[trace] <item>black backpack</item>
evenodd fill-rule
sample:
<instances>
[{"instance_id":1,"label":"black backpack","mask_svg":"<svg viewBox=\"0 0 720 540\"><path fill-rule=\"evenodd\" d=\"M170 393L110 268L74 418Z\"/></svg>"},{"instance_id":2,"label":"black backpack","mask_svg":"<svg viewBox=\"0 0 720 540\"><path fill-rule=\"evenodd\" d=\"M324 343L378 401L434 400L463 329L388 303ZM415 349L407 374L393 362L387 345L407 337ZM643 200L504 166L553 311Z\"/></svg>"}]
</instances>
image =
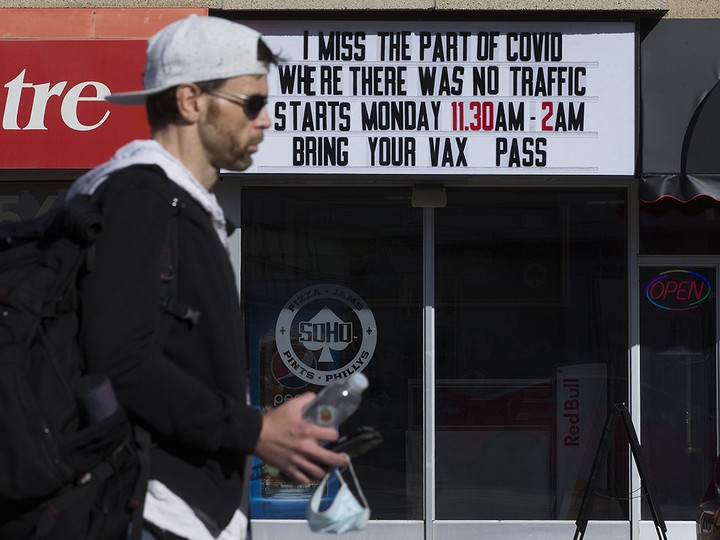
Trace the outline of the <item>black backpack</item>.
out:
<instances>
[{"instance_id":1,"label":"black backpack","mask_svg":"<svg viewBox=\"0 0 720 540\"><path fill-rule=\"evenodd\" d=\"M0 224L0 435L0 537L4 540L114 540L126 537L127 525L132 519L134 536L140 534L143 503L148 474L147 463L149 438L145 432L132 426L121 406L108 410L104 418L91 423L86 410L79 406L78 394L106 381L100 374L86 374L80 341L82 305L78 282L84 273L93 271L93 244L102 231L102 217L91 197L77 196L52 213L25 222ZM174 218L168 232L168 246L162 250L167 257L168 272L161 272L161 278L171 283L174 272ZM172 289L167 287L160 304L178 310L171 298Z\"/></svg>"}]
</instances>

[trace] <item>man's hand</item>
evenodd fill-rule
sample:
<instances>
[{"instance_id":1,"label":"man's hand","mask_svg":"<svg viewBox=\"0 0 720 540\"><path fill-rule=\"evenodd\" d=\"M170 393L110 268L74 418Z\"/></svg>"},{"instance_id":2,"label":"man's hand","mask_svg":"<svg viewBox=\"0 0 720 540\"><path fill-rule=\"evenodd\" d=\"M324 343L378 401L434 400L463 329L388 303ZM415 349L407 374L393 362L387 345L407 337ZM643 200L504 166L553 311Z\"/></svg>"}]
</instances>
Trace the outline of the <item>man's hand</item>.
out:
<instances>
[{"instance_id":1,"label":"man's hand","mask_svg":"<svg viewBox=\"0 0 720 540\"><path fill-rule=\"evenodd\" d=\"M303 408L315 397L314 393L308 392L290 400L266 413L263 418L263 424L258 442L254 454L265 463L275 467L292 480L300 484L305 484L321 479L329 469L343 466L346 462L345 457L322 447L320 443L335 441L339 435L334 428L317 426L303 420L301 416Z\"/></svg>"}]
</instances>

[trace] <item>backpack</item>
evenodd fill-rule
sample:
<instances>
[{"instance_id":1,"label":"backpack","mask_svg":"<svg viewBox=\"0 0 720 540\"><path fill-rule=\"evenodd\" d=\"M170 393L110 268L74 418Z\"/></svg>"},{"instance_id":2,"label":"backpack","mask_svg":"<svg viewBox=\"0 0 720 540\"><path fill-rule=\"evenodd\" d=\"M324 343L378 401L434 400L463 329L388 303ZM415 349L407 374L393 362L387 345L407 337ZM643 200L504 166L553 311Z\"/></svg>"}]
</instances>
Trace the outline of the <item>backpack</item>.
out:
<instances>
[{"instance_id":1,"label":"backpack","mask_svg":"<svg viewBox=\"0 0 720 540\"><path fill-rule=\"evenodd\" d=\"M0 537L4 540L114 540L126 537L128 524L132 519L134 536L140 535L143 503L148 475L149 434L132 425L121 406L86 411L77 397L88 389L106 389L109 381L101 375L87 373L83 362L81 341L82 305L78 282L86 272L93 271L94 243L102 231L102 216L91 196L76 196L58 210L25 222L0 224L0 432L3 440L0 446ZM172 218L160 262L160 280L172 284L174 274L175 224ZM163 310L180 317L171 286L163 286L160 302ZM105 413L94 419L95 412Z\"/></svg>"}]
</instances>

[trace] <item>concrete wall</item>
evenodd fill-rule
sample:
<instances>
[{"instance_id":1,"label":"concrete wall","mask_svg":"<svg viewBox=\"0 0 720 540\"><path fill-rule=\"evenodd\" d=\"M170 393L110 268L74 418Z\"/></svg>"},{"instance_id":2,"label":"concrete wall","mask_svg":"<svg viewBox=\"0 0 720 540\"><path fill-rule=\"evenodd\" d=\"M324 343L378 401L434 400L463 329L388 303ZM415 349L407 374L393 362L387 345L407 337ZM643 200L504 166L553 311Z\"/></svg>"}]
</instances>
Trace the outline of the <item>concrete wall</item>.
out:
<instances>
[{"instance_id":1,"label":"concrete wall","mask_svg":"<svg viewBox=\"0 0 720 540\"><path fill-rule=\"evenodd\" d=\"M204 8L214 10L225 10L280 11L284 10L327 11L428 11L447 12L468 10L477 11L523 12L527 11L550 12L554 11L575 13L600 12L644 14L669 18L720 18L720 2L716 0L149 0L0 0L0 8ZM2 14L0 10L0 30L2 27Z\"/></svg>"}]
</instances>

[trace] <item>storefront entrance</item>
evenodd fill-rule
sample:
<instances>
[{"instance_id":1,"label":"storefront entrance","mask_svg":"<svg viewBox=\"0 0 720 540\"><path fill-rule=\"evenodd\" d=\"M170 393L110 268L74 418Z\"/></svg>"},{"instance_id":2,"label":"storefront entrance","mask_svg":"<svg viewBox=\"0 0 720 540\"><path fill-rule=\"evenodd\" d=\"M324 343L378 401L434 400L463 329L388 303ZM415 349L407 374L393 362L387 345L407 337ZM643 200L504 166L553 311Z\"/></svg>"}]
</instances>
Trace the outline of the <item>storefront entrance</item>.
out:
<instances>
[{"instance_id":1,"label":"storefront entrance","mask_svg":"<svg viewBox=\"0 0 720 540\"><path fill-rule=\"evenodd\" d=\"M671 538L694 540L699 506L711 479L717 451L717 295L720 261L715 254L714 211L641 213L638 266L629 272L628 188L446 188L429 198L413 197L412 187L242 188L225 181L220 188L221 201L242 230L233 237L232 256L239 269L252 370L260 383L251 389L253 402L265 408L360 369L371 379L361 410L343 428L344 433L366 424L381 430L385 442L356 462L357 470L372 510L372 523L354 538L426 539L500 538L571 538L610 404L629 403L642 446L645 465ZM602 468L586 538L656 538L649 510L641 492L621 429ZM309 493L274 481L258 464L251 492L256 538L311 538L303 513ZM32 189L8 184L0 195L0 221L14 221L40 215L63 199L64 185L36 184Z\"/></svg>"},{"instance_id":2,"label":"storefront entrance","mask_svg":"<svg viewBox=\"0 0 720 540\"><path fill-rule=\"evenodd\" d=\"M425 207L410 187L239 188L226 181L220 188L221 201L242 231L233 236L232 256L239 269L251 366L260 383L251 390L254 404L272 407L304 390L321 388L328 378L362 370L371 380L362 408L343 428L344 433L366 424L380 429L385 443L357 461L357 471L373 512L371 524L355 538L428 539L471 538L572 538L584 488L611 403L630 403L656 499L673 538L694 539L700 502L710 481L717 452L717 290L720 273L711 210L675 216L678 211L640 215L638 268L628 272L628 188L446 188ZM594 501L587 538L655 538L652 518L635 476L622 431L616 435ZM270 479L258 464L252 490L256 538L311 537L303 516L308 494ZM37 183L32 189L7 184L1 195L0 221L26 219L43 213L63 199L64 186Z\"/></svg>"},{"instance_id":3,"label":"storefront entrance","mask_svg":"<svg viewBox=\"0 0 720 540\"><path fill-rule=\"evenodd\" d=\"M667 521L695 522L700 513L700 503L712 478L718 444L717 421L717 311L718 261L688 257L657 257L640 266L639 275L640 336L641 424L643 451L658 503ZM642 520L652 520L647 504L642 505Z\"/></svg>"},{"instance_id":4,"label":"storefront entrance","mask_svg":"<svg viewBox=\"0 0 720 540\"><path fill-rule=\"evenodd\" d=\"M264 408L309 389L317 390L330 378L361 370L371 379L360 411L342 428L343 433L363 424L375 426L385 437L384 444L357 461L356 468L372 510L372 523L358 538L377 534L378 526L387 538L491 538L570 537L611 402L628 402L628 205L626 188L540 189L446 188L446 204L433 208L413 206L412 188L248 188L242 191L241 287L251 362L262 384L252 390L253 401ZM308 493L275 483L257 466L252 498L258 533L273 537L285 530L297 539L310 532L303 520ZM594 532L603 531L603 538L629 538L629 458L625 441L619 436L601 473L602 498L593 508Z\"/></svg>"}]
</instances>

